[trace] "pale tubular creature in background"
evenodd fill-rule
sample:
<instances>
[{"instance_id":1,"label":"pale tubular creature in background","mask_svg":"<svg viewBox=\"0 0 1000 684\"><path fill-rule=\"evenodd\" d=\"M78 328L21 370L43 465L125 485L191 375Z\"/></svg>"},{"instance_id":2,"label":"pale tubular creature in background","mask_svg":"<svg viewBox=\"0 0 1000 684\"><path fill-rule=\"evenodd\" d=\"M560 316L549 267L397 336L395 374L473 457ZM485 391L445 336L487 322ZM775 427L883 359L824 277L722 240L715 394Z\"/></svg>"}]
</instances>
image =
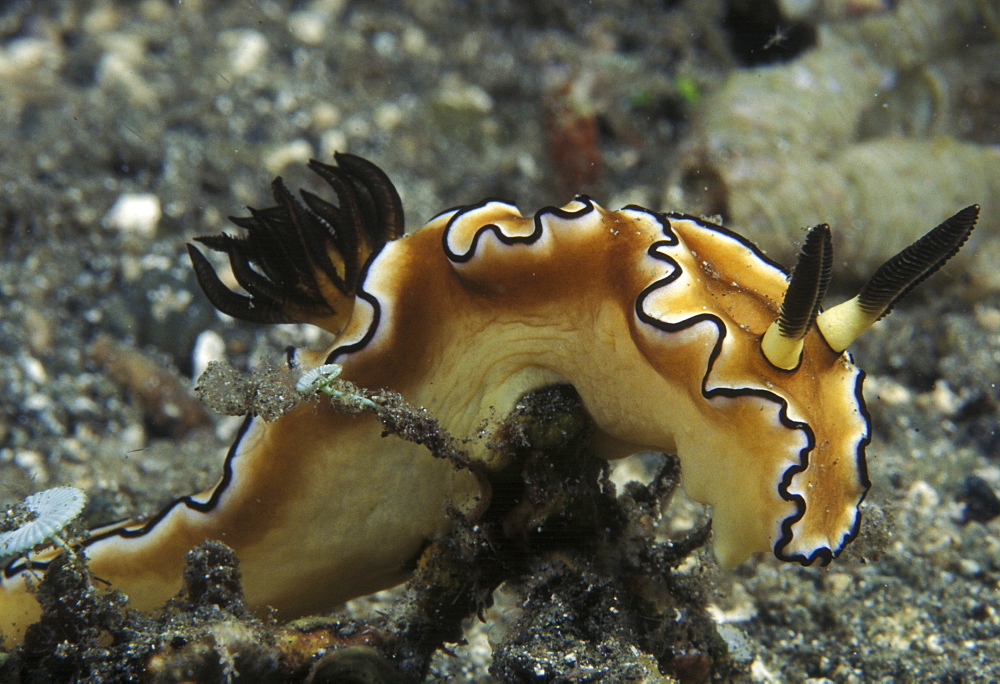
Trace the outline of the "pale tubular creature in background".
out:
<instances>
[{"instance_id":1,"label":"pale tubular creature in background","mask_svg":"<svg viewBox=\"0 0 1000 684\"><path fill-rule=\"evenodd\" d=\"M1000 254L1000 150L989 140L970 140L961 122L966 116L958 92L941 93L941 79L933 76L936 65L951 65L947 81L961 83L959 74L979 75L965 87L988 93L1000 27L1000 4L992 0L910 0L885 4L891 11L861 15L839 12L849 5L878 5L839 0L804 2L784 2L785 13L817 25L817 45L790 62L730 71L719 88L706 95L692 118L693 130L664 192L664 204L723 218L751 239L768 244L768 253L780 261L793 260L800 227L828 221L837 230L837 277L862 279L921 235L928 217L941 217L975 202L982 204L982 220L975 246L956 257L973 280L988 288L1000 288L1000 272L995 267ZM935 170L929 183L927 169Z\"/></svg>"}]
</instances>

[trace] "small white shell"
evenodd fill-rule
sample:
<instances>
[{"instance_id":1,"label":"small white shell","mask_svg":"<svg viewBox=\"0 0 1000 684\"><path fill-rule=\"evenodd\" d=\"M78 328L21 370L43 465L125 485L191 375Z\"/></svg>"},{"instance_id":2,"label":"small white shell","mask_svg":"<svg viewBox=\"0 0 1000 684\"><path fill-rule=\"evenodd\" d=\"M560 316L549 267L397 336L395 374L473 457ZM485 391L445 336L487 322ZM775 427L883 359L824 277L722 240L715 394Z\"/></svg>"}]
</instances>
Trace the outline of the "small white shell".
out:
<instances>
[{"instance_id":1,"label":"small white shell","mask_svg":"<svg viewBox=\"0 0 1000 684\"><path fill-rule=\"evenodd\" d=\"M339 364L325 364L315 368L305 371L296 383L296 390L301 393L311 393L322 389L325 385L338 377L344 368Z\"/></svg>"},{"instance_id":2,"label":"small white shell","mask_svg":"<svg viewBox=\"0 0 1000 684\"><path fill-rule=\"evenodd\" d=\"M22 553L46 541L63 530L69 523L79 515L86 503L87 498L84 492L72 486L63 486L42 491L28 496L24 501L24 506L39 517L14 530L0 534L0 556Z\"/></svg>"}]
</instances>

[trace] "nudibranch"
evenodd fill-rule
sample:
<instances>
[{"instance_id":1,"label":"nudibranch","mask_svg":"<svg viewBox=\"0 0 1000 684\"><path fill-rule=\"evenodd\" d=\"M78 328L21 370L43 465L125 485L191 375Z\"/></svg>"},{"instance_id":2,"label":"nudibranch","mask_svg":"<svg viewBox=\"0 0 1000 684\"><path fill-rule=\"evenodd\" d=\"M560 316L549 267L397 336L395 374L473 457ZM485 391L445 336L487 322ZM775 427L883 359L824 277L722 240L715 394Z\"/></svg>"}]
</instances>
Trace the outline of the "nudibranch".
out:
<instances>
[{"instance_id":1,"label":"nudibranch","mask_svg":"<svg viewBox=\"0 0 1000 684\"><path fill-rule=\"evenodd\" d=\"M495 199L448 210L404 236L401 200L385 173L359 157L338 153L335 166L312 161L309 166L335 191L336 205L306 191L295 197L278 178L272 186L277 205L234 220L246 234L199 238L200 243L227 256L243 295L226 288L208 259L194 245L188 248L200 286L218 310L259 323L311 323L336 335L329 349L286 351L289 386L318 366L335 363L344 378L363 388L388 388L429 411L451 435L467 438L468 457L490 471L490 417L506 415L526 392L561 382L574 386L595 426L594 450L608 459L652 449L679 455L686 493L713 508L714 550L721 566L732 567L760 550L806 565L831 561L859 532L861 503L870 485L864 460L871 426L862 394L863 375L844 349L959 249L976 225L978 206L963 209L881 267L854 299L821 313L820 305L832 273L831 231L826 224L810 229L791 277L749 241L719 225L688 215L629 206L609 212L584 195L526 218L512 205ZM315 400L301 404L271 423L249 415L226 457L220 482L208 492L181 498L155 516L96 529L82 544L94 575L126 593L135 607L152 610L178 591L186 551L207 539L222 540L239 554L248 601L288 617L315 612L399 582L426 542L449 530L448 506L471 508L482 493L473 473L429 456L424 447L390 436L370 411L350 415ZM8 562L2 573L0 625L8 639L18 637L39 612L25 579L43 569L57 549Z\"/></svg>"}]
</instances>

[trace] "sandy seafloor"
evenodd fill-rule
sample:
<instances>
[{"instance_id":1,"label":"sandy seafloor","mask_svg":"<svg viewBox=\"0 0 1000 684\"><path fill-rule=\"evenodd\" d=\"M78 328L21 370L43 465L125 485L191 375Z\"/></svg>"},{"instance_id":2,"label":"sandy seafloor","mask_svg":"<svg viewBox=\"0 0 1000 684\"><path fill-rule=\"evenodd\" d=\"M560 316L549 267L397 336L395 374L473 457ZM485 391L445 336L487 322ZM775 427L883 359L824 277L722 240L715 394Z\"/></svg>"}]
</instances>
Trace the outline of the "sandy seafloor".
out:
<instances>
[{"instance_id":1,"label":"sandy seafloor","mask_svg":"<svg viewBox=\"0 0 1000 684\"><path fill-rule=\"evenodd\" d=\"M319 344L319 337L302 328L253 326L217 316L197 288L183 246L187 239L227 228L225 216L270 203L266 184L279 172L295 185L305 181L300 162L341 150L367 156L385 169L401 191L411 230L444 208L494 195L515 201L525 212L570 199L565 186L575 179L608 208L635 202L656 209L714 213L718 206L677 186L676 169L699 143L699 118L728 77L783 49L792 63L808 54L790 20L762 17L763 30L733 16L737 2L553 2L411 0L403 2L75 2L13 2L0 7L0 492L7 503L42 488L72 483L89 493L88 519L97 522L155 510L173 497L212 485L234 425L231 419L157 417L156 399L145 400L124 371L113 372L94 341L141 350L167 374L189 378L206 356L221 351L237 367L276 358L287 344ZM965 258L922 287L855 346L856 361L870 374L866 393L873 419L867 524L861 538L828 569L803 568L764 558L713 575L718 609L746 635L747 676L759 681L987 681L1000 679L1000 522L989 496L1000 491L1000 303L995 262ZM931 20L887 35L933 32L933 49L897 65L879 63L883 43L869 50L881 84L859 117L857 139L944 139L969 143L982 167L957 185L977 187L1000 174L1000 17L994 2L942 2L918 5ZM852 25L879 16L879 2L785 2L811 30L852 32ZM566 124L597 132L586 153L600 158L601 176L554 170L569 143L548 143ZM896 185L932 195L940 165L925 164L919 174L853 179L891 193ZM133 221L111 211L117 200L138 195L159 219ZM484 652L460 648L464 677L485 679ZM985 218L973 250L997 249L997 218ZM762 246L783 259L786 238L758 234ZM869 272L878 261L839 265L840 270ZM969 489L982 512L969 522ZM831 301L858 285L847 277ZM929 215L917 235L948 215ZM780 122L773 147L797 144L780 136ZM893 230L873 218L867 231ZM868 116L896 106L899 116ZM821 142L826 125L806 134ZM896 14L914 3L898 0ZM982 197L985 212L997 197Z\"/></svg>"}]
</instances>

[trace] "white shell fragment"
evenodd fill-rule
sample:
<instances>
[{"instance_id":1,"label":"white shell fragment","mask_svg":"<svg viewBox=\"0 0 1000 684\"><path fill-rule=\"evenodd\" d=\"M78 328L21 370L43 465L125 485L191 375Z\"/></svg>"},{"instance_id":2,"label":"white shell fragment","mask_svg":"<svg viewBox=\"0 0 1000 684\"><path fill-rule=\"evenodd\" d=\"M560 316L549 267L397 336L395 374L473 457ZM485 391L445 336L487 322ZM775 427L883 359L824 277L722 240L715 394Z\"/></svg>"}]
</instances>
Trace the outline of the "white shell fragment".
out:
<instances>
[{"instance_id":1,"label":"white shell fragment","mask_svg":"<svg viewBox=\"0 0 1000 684\"><path fill-rule=\"evenodd\" d=\"M337 381L344 368L339 364L324 364L304 372L296 384L296 390L303 394L313 394L321 392L329 395L338 408L349 413L356 413L366 408L378 411L379 405L359 393L358 388L349 382Z\"/></svg>"},{"instance_id":2,"label":"white shell fragment","mask_svg":"<svg viewBox=\"0 0 1000 684\"><path fill-rule=\"evenodd\" d=\"M305 371L296 383L296 391L303 393L311 393L324 390L329 384L339 376L343 369L341 365L337 364L325 364Z\"/></svg>"},{"instance_id":3,"label":"white shell fragment","mask_svg":"<svg viewBox=\"0 0 1000 684\"><path fill-rule=\"evenodd\" d=\"M15 530L0 534L0 556L22 553L46 541L59 533L80 514L87 500L85 493L79 489L69 486L61 486L29 495L22 504L31 512L38 516Z\"/></svg>"},{"instance_id":4,"label":"white shell fragment","mask_svg":"<svg viewBox=\"0 0 1000 684\"><path fill-rule=\"evenodd\" d=\"M124 233L135 234L146 237L152 237L162 216L161 202L156 195L148 193L127 193L119 196L106 215L104 221L108 227Z\"/></svg>"}]
</instances>

